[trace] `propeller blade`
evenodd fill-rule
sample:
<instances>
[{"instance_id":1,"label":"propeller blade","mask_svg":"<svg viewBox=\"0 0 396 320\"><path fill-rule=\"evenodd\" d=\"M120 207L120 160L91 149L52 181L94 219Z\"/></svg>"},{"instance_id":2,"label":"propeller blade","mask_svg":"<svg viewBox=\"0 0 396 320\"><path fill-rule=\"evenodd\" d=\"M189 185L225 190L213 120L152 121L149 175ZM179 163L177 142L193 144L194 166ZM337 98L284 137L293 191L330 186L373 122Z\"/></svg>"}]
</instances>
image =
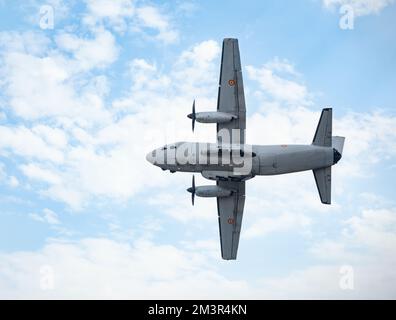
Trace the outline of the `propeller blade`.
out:
<instances>
[{"instance_id":1,"label":"propeller blade","mask_svg":"<svg viewBox=\"0 0 396 320\"><path fill-rule=\"evenodd\" d=\"M192 130L194 133L195 123L196 118L195 105L195 99L193 100L192 111Z\"/></svg>"},{"instance_id":2,"label":"propeller blade","mask_svg":"<svg viewBox=\"0 0 396 320\"><path fill-rule=\"evenodd\" d=\"M196 192L195 185L195 177L193 174L192 181L192 190L193 188L192 197L192 204L194 207L195 190Z\"/></svg>"},{"instance_id":3,"label":"propeller blade","mask_svg":"<svg viewBox=\"0 0 396 320\"><path fill-rule=\"evenodd\" d=\"M196 192L195 185L195 177L193 174L192 181L192 187L191 187L186 190L191 193L192 206L193 204L194 206L195 194L195 190Z\"/></svg>"},{"instance_id":4,"label":"propeller blade","mask_svg":"<svg viewBox=\"0 0 396 320\"><path fill-rule=\"evenodd\" d=\"M192 119L192 130L194 133L195 123L196 118L195 105L195 99L194 99L192 107L192 113L191 113L186 116L191 119Z\"/></svg>"}]
</instances>

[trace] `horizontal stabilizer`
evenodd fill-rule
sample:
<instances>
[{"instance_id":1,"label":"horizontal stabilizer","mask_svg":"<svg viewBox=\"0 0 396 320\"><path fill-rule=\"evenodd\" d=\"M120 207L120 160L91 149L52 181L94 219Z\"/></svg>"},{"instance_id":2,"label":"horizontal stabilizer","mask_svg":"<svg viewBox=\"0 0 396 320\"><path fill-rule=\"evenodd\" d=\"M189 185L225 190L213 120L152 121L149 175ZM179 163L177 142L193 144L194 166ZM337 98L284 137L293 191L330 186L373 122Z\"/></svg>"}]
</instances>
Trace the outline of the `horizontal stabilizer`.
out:
<instances>
[{"instance_id":1,"label":"horizontal stabilizer","mask_svg":"<svg viewBox=\"0 0 396 320\"><path fill-rule=\"evenodd\" d=\"M314 137L312 144L314 145L327 147L331 147L332 145L332 109L330 108L325 108L324 110L323 108L321 115Z\"/></svg>"},{"instance_id":2,"label":"horizontal stabilizer","mask_svg":"<svg viewBox=\"0 0 396 320\"><path fill-rule=\"evenodd\" d=\"M314 175L316 184L320 197L322 203L327 204L331 204L331 166L328 167L314 170L313 171Z\"/></svg>"}]
</instances>

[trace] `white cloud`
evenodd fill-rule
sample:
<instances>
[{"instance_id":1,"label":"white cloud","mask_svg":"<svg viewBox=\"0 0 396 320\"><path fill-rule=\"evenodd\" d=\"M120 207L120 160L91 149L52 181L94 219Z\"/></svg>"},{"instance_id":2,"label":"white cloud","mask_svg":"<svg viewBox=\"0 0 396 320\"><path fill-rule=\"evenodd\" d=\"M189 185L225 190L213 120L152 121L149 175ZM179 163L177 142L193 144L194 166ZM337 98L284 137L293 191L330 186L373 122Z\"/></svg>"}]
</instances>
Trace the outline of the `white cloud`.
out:
<instances>
[{"instance_id":1,"label":"white cloud","mask_svg":"<svg viewBox=\"0 0 396 320\"><path fill-rule=\"evenodd\" d=\"M113 107L136 111L136 109L147 109L149 105L152 110L146 110L150 113L150 117L157 117L159 112L177 105L172 114L168 112L169 118L165 121L160 122L165 123L170 120L172 128L175 118L181 116L180 112L184 112L183 117L185 121L185 115L191 111L185 108L191 108L192 101L196 96L197 100L197 108L209 107L214 110L216 106L215 96L218 79L218 67L216 63L220 57L220 47L218 43L212 40L208 40L196 44L187 50L185 50L177 57L169 72L165 73L158 69L157 64L141 59L134 59L130 64L130 71L132 83L131 94L114 102ZM175 126L177 131L179 127L188 122L184 121Z\"/></svg>"},{"instance_id":2,"label":"white cloud","mask_svg":"<svg viewBox=\"0 0 396 320\"><path fill-rule=\"evenodd\" d=\"M86 124L87 119L94 120L107 120L109 116L103 105L101 97L90 88L80 87L78 90L77 83L73 83L73 70L66 60L62 57L48 57L40 58L32 55L13 52L5 54L5 65L3 71L6 80L4 85L6 94L9 100L8 107L17 115L25 119L34 120L39 118L54 117L65 117L82 124ZM31 79L27 83L26 79Z\"/></svg>"},{"instance_id":3,"label":"white cloud","mask_svg":"<svg viewBox=\"0 0 396 320\"><path fill-rule=\"evenodd\" d=\"M278 57L276 57L264 64L264 66L268 69L272 70L273 72L277 72L281 74L298 76L299 74L295 69L294 65L290 63L287 59L281 59Z\"/></svg>"},{"instance_id":4,"label":"white cloud","mask_svg":"<svg viewBox=\"0 0 396 320\"><path fill-rule=\"evenodd\" d=\"M141 33L147 39L157 40L163 43L168 44L177 42L179 38L179 32L173 26L169 15L165 14L158 6L152 5L136 5L134 1L128 0L109 1L105 0L85 0L88 11L82 21L92 29L95 30L104 26L108 26L114 30L123 33L129 29L133 31ZM155 32L154 36L151 35Z\"/></svg>"},{"instance_id":5,"label":"white cloud","mask_svg":"<svg viewBox=\"0 0 396 320\"><path fill-rule=\"evenodd\" d=\"M50 170L43 168L36 164L30 164L26 165L21 165L20 168L23 173L29 178L33 180L36 180L45 182L52 185L59 185L61 182L61 178L55 173Z\"/></svg>"},{"instance_id":6,"label":"white cloud","mask_svg":"<svg viewBox=\"0 0 396 320\"><path fill-rule=\"evenodd\" d=\"M47 141L27 128L23 127L14 127L0 126L0 135L3 139L0 139L0 151L2 154L12 153L22 157L31 158L42 160L47 160L56 163L62 163L64 159L64 154L58 147L60 146L48 144ZM46 139L56 139L56 137Z\"/></svg>"},{"instance_id":7,"label":"white cloud","mask_svg":"<svg viewBox=\"0 0 396 320\"><path fill-rule=\"evenodd\" d=\"M8 31L10 32L0 32L0 48L7 51L12 52L30 53L31 54L40 56L46 54L50 45L50 39L41 33L39 32L28 31L22 32Z\"/></svg>"},{"instance_id":8,"label":"white cloud","mask_svg":"<svg viewBox=\"0 0 396 320\"><path fill-rule=\"evenodd\" d=\"M160 13L159 8L152 6L143 6L136 9L137 17L140 23L137 25L141 25L143 27L158 30L158 33L155 38L165 43L173 43L177 41L179 37L178 31L172 28L169 21L168 17Z\"/></svg>"},{"instance_id":9,"label":"white cloud","mask_svg":"<svg viewBox=\"0 0 396 320\"><path fill-rule=\"evenodd\" d=\"M175 65L172 71L172 76L176 84L176 88L179 92L183 92L187 95L189 95L191 100L194 98L207 98L207 100L199 101L197 99L197 108L208 107L204 105L210 103L210 109L215 110L216 108L216 100L215 100L218 84L219 70L218 66L221 49L219 44L213 40L208 40L197 44L188 50L183 51L180 56L176 61Z\"/></svg>"},{"instance_id":10,"label":"white cloud","mask_svg":"<svg viewBox=\"0 0 396 320\"><path fill-rule=\"evenodd\" d=\"M348 240L353 242L354 245L367 247L382 255L385 259L393 260L396 264L396 260L393 255L394 250L396 247L396 209L365 209L360 216L353 216L345 221L346 228L344 231L344 235Z\"/></svg>"},{"instance_id":11,"label":"white cloud","mask_svg":"<svg viewBox=\"0 0 396 320\"><path fill-rule=\"evenodd\" d=\"M86 202L88 197L81 189L76 189L72 186L79 181L74 181L74 184L67 180L66 182L62 181L62 184L56 184L52 183L48 188L39 190L39 194L43 195L51 199L67 204L72 210L77 211L81 210Z\"/></svg>"},{"instance_id":12,"label":"white cloud","mask_svg":"<svg viewBox=\"0 0 396 320\"><path fill-rule=\"evenodd\" d=\"M164 89L170 87L171 83L171 78L165 75L161 75L156 65L149 63L143 59L134 59L130 64L130 73L132 78L133 84L133 90L137 93L140 89L151 90L157 90L164 91Z\"/></svg>"},{"instance_id":13,"label":"white cloud","mask_svg":"<svg viewBox=\"0 0 396 320\"><path fill-rule=\"evenodd\" d=\"M186 192L182 193L178 192L177 194L164 191L159 194L153 196L147 199L147 203L161 208L161 211L176 220L185 223L189 225L193 224L199 227L208 222L215 223L217 218L215 214L217 210L216 207L216 200L200 198L195 200L195 204L192 208L191 195ZM207 182L200 179L203 184L213 184ZM186 188L184 190L177 189L183 192Z\"/></svg>"},{"instance_id":14,"label":"white cloud","mask_svg":"<svg viewBox=\"0 0 396 320\"><path fill-rule=\"evenodd\" d=\"M319 264L278 276L249 279L246 274L230 277L225 275L224 269L227 262L219 260L216 245L213 241L201 240L176 246L166 244L158 245L146 239L136 239L131 242L116 241L104 238L87 238L77 241L51 241L42 248L34 252L0 253L0 294L2 298L22 298L49 299L73 298L170 299L203 299L247 299L251 298L314 299L358 298L362 299L394 298L396 294L394 284L396 280L394 269L386 268L379 264L353 266L354 278L354 290L342 290L340 286L341 274L340 269L343 264ZM43 277L53 278L53 288L45 290L40 288ZM43 266L47 266L46 273L42 273ZM162 267L157 267L160 260Z\"/></svg>"},{"instance_id":15,"label":"white cloud","mask_svg":"<svg viewBox=\"0 0 396 320\"><path fill-rule=\"evenodd\" d=\"M267 293L272 292L271 299L393 299L396 295L394 284L396 280L395 275L390 269L384 270L380 266L356 267L353 268L353 279L354 288L351 290L342 289L340 285L343 275L341 272L342 263L338 265L317 265L309 267L305 269L293 272L284 277L277 277L266 279L259 281L260 285L265 288Z\"/></svg>"},{"instance_id":16,"label":"white cloud","mask_svg":"<svg viewBox=\"0 0 396 320\"><path fill-rule=\"evenodd\" d=\"M361 16L380 13L383 9L390 5L394 3L394 0L323 0L323 5L328 9L333 9L340 6L345 5L351 5L354 10L355 16Z\"/></svg>"},{"instance_id":17,"label":"white cloud","mask_svg":"<svg viewBox=\"0 0 396 320\"><path fill-rule=\"evenodd\" d=\"M231 296L242 296L247 293L244 281L228 280L212 267L206 257L196 251L189 251L170 245L156 245L146 240L138 240L132 243L123 243L105 239L94 238L84 239L78 242L51 242L35 254L19 252L0 255L0 268L2 275L0 282L0 294L2 298L125 298L194 298L200 297L204 298L221 296L226 292ZM54 280L53 290L40 290L40 284L41 277L40 270L43 266L49 266ZM161 260L161 267L157 265ZM186 288L195 288L187 291Z\"/></svg>"},{"instance_id":18,"label":"white cloud","mask_svg":"<svg viewBox=\"0 0 396 320\"><path fill-rule=\"evenodd\" d=\"M94 38L88 39L80 38L73 34L67 33L60 34L56 38L56 42L59 48L73 55L79 68L81 68L86 71L96 67L104 67L114 62L118 56L118 49L113 35L108 31L102 30L96 32Z\"/></svg>"},{"instance_id":19,"label":"white cloud","mask_svg":"<svg viewBox=\"0 0 396 320\"><path fill-rule=\"evenodd\" d=\"M8 183L11 187L15 188L19 186L19 182L17 178L14 176L10 176Z\"/></svg>"},{"instance_id":20,"label":"white cloud","mask_svg":"<svg viewBox=\"0 0 396 320\"><path fill-rule=\"evenodd\" d=\"M317 243L316 243L311 247L310 252L316 257L322 259L320 260L328 261L328 260L332 261L336 260L337 261L344 262L346 261L350 263L352 262L352 257L350 253L346 252L346 248L345 243L333 240L327 239ZM353 261L357 260L353 257Z\"/></svg>"},{"instance_id":21,"label":"white cloud","mask_svg":"<svg viewBox=\"0 0 396 320\"><path fill-rule=\"evenodd\" d=\"M58 215L53 211L47 208L45 208L42 213L42 214L33 213L29 214L30 217L35 220L41 222L47 223L51 225L56 225L60 224L60 222L58 218Z\"/></svg>"},{"instance_id":22,"label":"white cloud","mask_svg":"<svg viewBox=\"0 0 396 320\"><path fill-rule=\"evenodd\" d=\"M102 21L106 22L117 31L124 31L126 28L126 23L125 19L132 17L134 13L134 6L133 1L129 0L108 1L106 0L85 0L89 12L83 17L83 22L90 26L94 26Z\"/></svg>"},{"instance_id":23,"label":"white cloud","mask_svg":"<svg viewBox=\"0 0 396 320\"><path fill-rule=\"evenodd\" d=\"M5 58L6 66L5 71L7 79L6 93L10 96L10 105L17 115L29 118L35 118L45 115L51 115L59 113L66 113L66 108L72 109L76 106L72 96L73 94L71 88L61 84L69 77L67 71L54 61L53 57L40 58L26 54L16 53L10 53ZM59 109L59 101L63 101ZM27 83L26 79L31 79Z\"/></svg>"},{"instance_id":24,"label":"white cloud","mask_svg":"<svg viewBox=\"0 0 396 320\"><path fill-rule=\"evenodd\" d=\"M396 281L396 260L393 253L396 245L396 217L394 208L381 208L377 209L363 209L362 212L344 220L343 223L344 227L335 239L326 239L313 245L311 252L315 257L339 267L344 264L350 265L353 269L356 283L355 288L356 292L350 295L362 298L372 297L376 299L385 298L387 299L396 297L395 285ZM370 291L375 292L375 294L369 294Z\"/></svg>"},{"instance_id":25,"label":"white cloud","mask_svg":"<svg viewBox=\"0 0 396 320\"><path fill-rule=\"evenodd\" d=\"M246 228L243 233L243 238L254 238L254 237L266 235L273 232L286 232L293 229L299 229L303 230L311 224L311 219L306 216L292 212L293 213L286 213L279 216L273 217L263 217L258 219L251 225Z\"/></svg>"},{"instance_id":26,"label":"white cloud","mask_svg":"<svg viewBox=\"0 0 396 320\"><path fill-rule=\"evenodd\" d=\"M385 266L391 266L393 270L396 265L396 259L392 253L396 245L396 209L386 207L375 209L364 209L359 213L357 213L345 219L341 222L343 227L336 238L332 239L327 239L317 243L312 247L311 252L316 256L322 259L337 262L347 261L360 264L377 262Z\"/></svg>"},{"instance_id":27,"label":"white cloud","mask_svg":"<svg viewBox=\"0 0 396 320\"><path fill-rule=\"evenodd\" d=\"M2 181L5 180L6 175L4 167L4 164L2 163L0 163L0 182L4 182Z\"/></svg>"},{"instance_id":28,"label":"white cloud","mask_svg":"<svg viewBox=\"0 0 396 320\"><path fill-rule=\"evenodd\" d=\"M53 128L49 126L43 125L37 125L32 128L32 132L36 134L42 138L45 142L52 146L56 148L61 148L59 149L66 147L68 143L67 137L64 131L58 128Z\"/></svg>"},{"instance_id":29,"label":"white cloud","mask_svg":"<svg viewBox=\"0 0 396 320\"><path fill-rule=\"evenodd\" d=\"M268 95L271 98L281 102L296 105L308 105L311 103L308 91L305 85L298 82L293 79L288 79L297 75L293 65L289 64L286 60L281 61L277 58L259 68L252 66L246 66L247 75L253 80L257 81L264 93Z\"/></svg>"},{"instance_id":30,"label":"white cloud","mask_svg":"<svg viewBox=\"0 0 396 320\"><path fill-rule=\"evenodd\" d=\"M335 132L339 132L348 138L344 149L343 158L343 166L339 166L343 174L347 174L352 177L358 176L363 177L372 176L376 171L371 169L377 167L381 161L388 160L396 155L396 145L395 141L396 133L393 129L396 122L396 117L375 111L368 113L350 113L341 118L335 119L334 124Z\"/></svg>"},{"instance_id":31,"label":"white cloud","mask_svg":"<svg viewBox=\"0 0 396 320\"><path fill-rule=\"evenodd\" d=\"M393 299L396 295L395 285L396 281L396 260L393 253L396 245L396 217L394 209L386 208L379 209L364 209L352 217L345 219L343 223L345 228L340 230L334 238L328 238L321 241L312 241L312 245L309 251L320 262L307 268L292 272L286 276L262 279L259 283L269 291L273 292L272 298L325 299L338 299L342 298L353 299ZM343 275L341 267L346 265L352 268L354 283L353 290L342 290L340 283Z\"/></svg>"},{"instance_id":32,"label":"white cloud","mask_svg":"<svg viewBox=\"0 0 396 320\"><path fill-rule=\"evenodd\" d=\"M19 186L19 182L17 178L14 176L8 176L7 172L6 174L5 166L4 164L0 162L0 185L3 184L5 184L13 188L15 188Z\"/></svg>"}]
</instances>

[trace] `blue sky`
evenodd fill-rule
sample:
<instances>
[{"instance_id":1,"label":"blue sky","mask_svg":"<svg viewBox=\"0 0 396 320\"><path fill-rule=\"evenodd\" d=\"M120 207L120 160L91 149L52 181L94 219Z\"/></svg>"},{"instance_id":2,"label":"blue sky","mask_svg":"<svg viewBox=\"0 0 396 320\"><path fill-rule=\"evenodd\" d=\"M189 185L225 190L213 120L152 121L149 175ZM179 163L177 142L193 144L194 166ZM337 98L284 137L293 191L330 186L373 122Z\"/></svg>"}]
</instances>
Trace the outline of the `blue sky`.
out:
<instances>
[{"instance_id":1,"label":"blue sky","mask_svg":"<svg viewBox=\"0 0 396 320\"><path fill-rule=\"evenodd\" d=\"M384 298L396 298L396 213L394 195L396 144L395 86L394 64L396 56L395 31L396 6L392 0L372 0L228 1L226 6L215 1L71 1L53 0L10 1L2 0L0 8L0 298ZM334 111L334 134L347 137L343 158L333 171L333 205L321 205L311 172L273 177L258 177L247 183L247 194L238 261L221 261L216 207L213 199L198 199L192 208L186 188L191 184L191 174L167 174L145 161L145 154L158 146L175 141L215 141L215 129L210 125L198 125L194 136L187 115L195 97L199 111L214 110L216 101L221 42L226 36L239 38L247 107L247 136L249 144L310 143L322 107L332 106ZM339 8L345 5L354 12L354 27L350 30L341 29ZM55 15L53 28L43 28L42 5L48 5ZM349 272L349 288L342 287L344 266ZM202 177L196 176L198 184L211 184Z\"/></svg>"}]
</instances>

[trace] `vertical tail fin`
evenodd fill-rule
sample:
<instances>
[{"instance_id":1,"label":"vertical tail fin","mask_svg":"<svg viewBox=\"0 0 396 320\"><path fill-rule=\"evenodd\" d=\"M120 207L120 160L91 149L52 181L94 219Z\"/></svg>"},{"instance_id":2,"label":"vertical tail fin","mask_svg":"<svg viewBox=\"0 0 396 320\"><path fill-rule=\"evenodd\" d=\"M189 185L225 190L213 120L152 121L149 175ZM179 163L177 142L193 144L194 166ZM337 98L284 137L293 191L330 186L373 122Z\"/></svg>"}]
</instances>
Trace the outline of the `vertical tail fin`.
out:
<instances>
[{"instance_id":1,"label":"vertical tail fin","mask_svg":"<svg viewBox=\"0 0 396 320\"><path fill-rule=\"evenodd\" d=\"M332 147L335 148L342 156L343 149L345 138L346 137L334 136L332 138Z\"/></svg>"},{"instance_id":2,"label":"vertical tail fin","mask_svg":"<svg viewBox=\"0 0 396 320\"><path fill-rule=\"evenodd\" d=\"M322 111L312 144L315 145L329 147L333 146L332 145L332 108L326 108L322 110Z\"/></svg>"}]
</instances>

